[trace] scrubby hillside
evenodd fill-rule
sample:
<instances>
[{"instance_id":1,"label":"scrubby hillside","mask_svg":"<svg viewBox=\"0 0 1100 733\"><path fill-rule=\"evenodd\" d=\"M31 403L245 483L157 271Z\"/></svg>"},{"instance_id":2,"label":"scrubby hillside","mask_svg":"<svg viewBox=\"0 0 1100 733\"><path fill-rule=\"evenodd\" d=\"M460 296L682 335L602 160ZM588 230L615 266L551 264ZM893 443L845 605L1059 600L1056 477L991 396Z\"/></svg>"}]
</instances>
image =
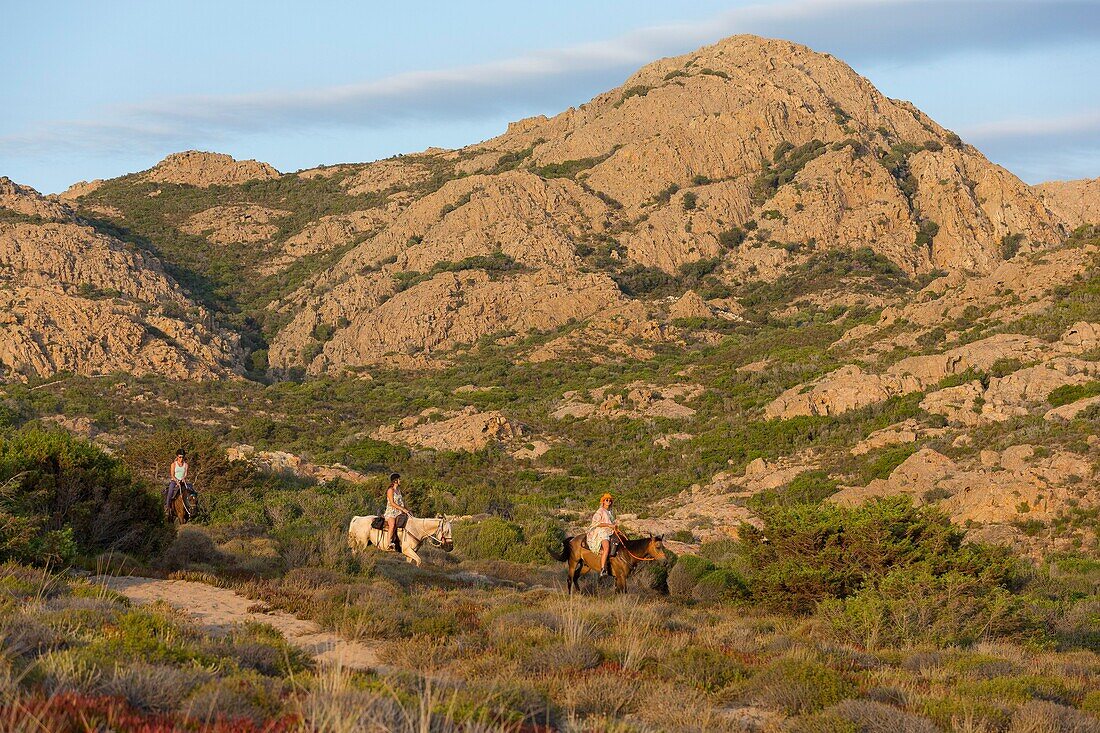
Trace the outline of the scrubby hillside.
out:
<instances>
[{"instance_id":1,"label":"scrubby hillside","mask_svg":"<svg viewBox=\"0 0 1100 733\"><path fill-rule=\"evenodd\" d=\"M50 376L63 370L88 375L122 371L135 374L153 374L178 379L204 379L228 376L239 370L238 336L211 326L211 313L192 301L152 255L134 249L78 217L67 205L41 197L33 190L0 177L0 365L0 377L7 379Z\"/></svg>"},{"instance_id":2,"label":"scrubby hillside","mask_svg":"<svg viewBox=\"0 0 1100 733\"><path fill-rule=\"evenodd\" d=\"M1045 198L906 102L888 99L841 61L788 42L739 35L689 54L648 64L618 88L554 117L519 121L497 138L453 152L437 149L369 164L348 164L282 175L266 164L195 152L176 154L147 172L77 187L66 194L86 215L103 220L170 264L170 272L244 338L254 375L332 374L378 368L438 366L490 334L543 332L573 322L589 322L592 331L532 358L590 358L592 341L623 356L651 353L645 345L675 339L667 324L679 317L654 299L695 290L714 312L737 315L742 290L757 281L772 282L824 252L868 247L914 278L938 271L986 274L1014 255L1058 244L1080 221L1080 213Z\"/></svg>"},{"instance_id":3,"label":"scrubby hillside","mask_svg":"<svg viewBox=\"0 0 1100 733\"><path fill-rule=\"evenodd\" d=\"M76 346L57 347L49 329L81 332L32 307L21 318L35 324L8 369L42 377L67 368L86 374L114 369L171 378L245 372L253 381L210 386L116 377L108 387L79 380L31 393L8 389L10 423L50 415L114 447L154 426L165 410L208 426L224 444L302 455L302 465L346 465L353 475L402 463L432 483L433 509L508 514L518 505L575 509L588 494L610 488L625 493L639 527L676 533L689 544L733 534L771 504L905 494L919 503L939 503L972 533L1033 554L1095 545L1096 475L1097 323L1097 243L1087 183L1028 187L908 103L886 98L840 60L786 42L739 35L685 56L653 62L616 88L558 116L517 121L500 137L464 148L282 174L266 164L195 151L172 156L148 171L74 187L60 203L8 188L6 232L60 246L79 231L111 272L140 271L124 288L105 275L34 276L38 264L12 259L15 282L73 281L62 289L72 310L118 319L133 300L104 298L115 289L144 303L176 302L139 308L141 319L192 307L192 315L145 330L134 310L130 347L103 347L126 323Z\"/></svg>"}]
</instances>

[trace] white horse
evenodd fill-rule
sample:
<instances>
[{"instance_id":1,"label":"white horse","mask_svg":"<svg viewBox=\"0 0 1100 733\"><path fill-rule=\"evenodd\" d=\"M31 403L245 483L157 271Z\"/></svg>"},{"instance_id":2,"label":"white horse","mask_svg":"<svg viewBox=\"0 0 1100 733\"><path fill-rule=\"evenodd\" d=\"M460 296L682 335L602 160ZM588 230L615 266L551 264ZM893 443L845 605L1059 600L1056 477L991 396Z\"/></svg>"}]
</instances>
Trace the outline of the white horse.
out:
<instances>
[{"instance_id":1,"label":"white horse","mask_svg":"<svg viewBox=\"0 0 1100 733\"><path fill-rule=\"evenodd\" d=\"M415 563L418 567L423 563L416 551L425 540L448 552L453 551L453 541L451 521L445 517L429 518L417 518L409 516L405 528L396 529L402 554L406 556L408 562ZM361 549L372 545L385 551L389 551L385 525L380 530L371 527L377 515L352 517L349 527L349 543L353 549Z\"/></svg>"}]
</instances>

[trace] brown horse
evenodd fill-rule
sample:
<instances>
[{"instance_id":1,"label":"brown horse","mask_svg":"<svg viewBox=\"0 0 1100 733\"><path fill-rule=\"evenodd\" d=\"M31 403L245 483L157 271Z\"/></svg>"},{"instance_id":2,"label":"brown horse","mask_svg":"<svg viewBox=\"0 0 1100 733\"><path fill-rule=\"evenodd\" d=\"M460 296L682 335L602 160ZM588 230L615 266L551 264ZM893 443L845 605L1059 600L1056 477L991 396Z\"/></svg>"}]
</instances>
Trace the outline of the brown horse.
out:
<instances>
[{"instance_id":1,"label":"brown horse","mask_svg":"<svg viewBox=\"0 0 1100 733\"><path fill-rule=\"evenodd\" d=\"M620 540L620 546L616 555L610 559L610 569L615 581L616 591L621 593L626 591L626 582L635 567L647 561L658 561L666 559L662 536L635 539ZM581 576L589 571L599 572L600 566L599 555L590 551L586 545L586 535L582 534L564 539L561 554L550 553L553 558L567 563L567 585L570 595L578 584Z\"/></svg>"},{"instance_id":2,"label":"brown horse","mask_svg":"<svg viewBox=\"0 0 1100 733\"><path fill-rule=\"evenodd\" d=\"M197 510L197 495L191 494L188 498L192 499L189 503L185 498L185 492L181 491L174 498L169 507L167 512L168 518L176 524L182 525L188 523L194 516Z\"/></svg>"}]
</instances>

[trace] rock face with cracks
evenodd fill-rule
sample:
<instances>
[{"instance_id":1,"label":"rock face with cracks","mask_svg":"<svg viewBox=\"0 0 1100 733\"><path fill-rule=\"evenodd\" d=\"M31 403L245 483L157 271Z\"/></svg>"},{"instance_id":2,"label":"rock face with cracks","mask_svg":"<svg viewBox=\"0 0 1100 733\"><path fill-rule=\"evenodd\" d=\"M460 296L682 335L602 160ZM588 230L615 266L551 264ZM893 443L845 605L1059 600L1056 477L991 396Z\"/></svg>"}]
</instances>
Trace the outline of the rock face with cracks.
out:
<instances>
[{"instance_id":1,"label":"rock face with cracks","mask_svg":"<svg viewBox=\"0 0 1100 733\"><path fill-rule=\"evenodd\" d=\"M49 376L64 370L87 375L124 371L136 374L156 374L178 379L203 379L228 376L238 371L241 355L236 335L210 327L211 315L186 297L156 259L133 251L130 247L79 222L68 206L43 198L31 189L0 179L0 212L15 212L29 218L6 223L0 220L0 357L0 375L8 379Z\"/></svg>"},{"instance_id":2,"label":"rock face with cracks","mask_svg":"<svg viewBox=\"0 0 1100 733\"><path fill-rule=\"evenodd\" d=\"M264 180L277 178L281 175L275 168L266 163L253 160L237 161L229 155L197 151L186 151L170 155L145 174L146 181L182 184L203 188L218 185L227 186L236 185L254 180Z\"/></svg>"},{"instance_id":3,"label":"rock face with cracks","mask_svg":"<svg viewBox=\"0 0 1100 733\"><path fill-rule=\"evenodd\" d=\"M542 320L510 313L507 301L496 308L497 330L553 329L569 318L586 319L622 302L608 278L597 284L583 252L615 242L610 254L625 266L647 266L675 274L684 266L713 258L720 280L773 279L804 260L808 251L868 246L912 274L933 271L992 273L1001 264L1003 238L1018 235L1035 251L1062 239L1069 225L1031 189L907 103L888 99L841 61L799 45L749 36L736 36L686 55L646 65L621 86L552 118L540 117L513 123L504 135L457 152L438 151L374 163L342 179L341 186L392 197L403 188L410 192L410 203L334 265L273 306L291 319L271 344L271 364L280 370L300 366L312 374L407 361L401 354L436 360L451 346L496 329L469 322L466 303L499 297L490 282L504 281L523 293L532 278L555 281L554 308L541 307ZM461 265L463 271L511 269L497 280L436 275L425 290L421 278ZM671 318L702 317L706 307L690 298L677 306ZM460 176L425 194L420 189L430 174ZM318 345L310 339L317 324L336 330L331 341ZM729 233L753 222L759 227L738 246ZM410 316L396 324L389 311L396 300ZM441 336L439 324L463 333L459 339ZM318 169L309 175L335 175L339 169ZM417 286L402 292L401 278Z\"/></svg>"}]
</instances>

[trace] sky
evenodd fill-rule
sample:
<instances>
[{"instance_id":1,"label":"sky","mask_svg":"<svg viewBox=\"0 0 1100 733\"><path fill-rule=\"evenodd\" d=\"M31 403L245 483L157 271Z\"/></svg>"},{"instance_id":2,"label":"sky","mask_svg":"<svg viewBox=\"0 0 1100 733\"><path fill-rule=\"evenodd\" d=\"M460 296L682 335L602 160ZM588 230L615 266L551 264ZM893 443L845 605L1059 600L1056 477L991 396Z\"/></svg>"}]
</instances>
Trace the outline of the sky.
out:
<instances>
[{"instance_id":1,"label":"sky","mask_svg":"<svg viewBox=\"0 0 1100 733\"><path fill-rule=\"evenodd\" d=\"M0 0L0 163L0 174L52 194L79 180L112 177L148 168L171 152L195 148L262 160L285 172L340 162L369 161L432 147L458 147L499 135L510 121L537 114L555 114L620 84L637 68L660 57L682 54L738 32L790 39L841 58L890 97L907 99L1029 183L1100 176L1100 0L774 0L768 1L528 0L285 2L278 0L191 0L185 3L114 0L110 2Z\"/></svg>"}]
</instances>

